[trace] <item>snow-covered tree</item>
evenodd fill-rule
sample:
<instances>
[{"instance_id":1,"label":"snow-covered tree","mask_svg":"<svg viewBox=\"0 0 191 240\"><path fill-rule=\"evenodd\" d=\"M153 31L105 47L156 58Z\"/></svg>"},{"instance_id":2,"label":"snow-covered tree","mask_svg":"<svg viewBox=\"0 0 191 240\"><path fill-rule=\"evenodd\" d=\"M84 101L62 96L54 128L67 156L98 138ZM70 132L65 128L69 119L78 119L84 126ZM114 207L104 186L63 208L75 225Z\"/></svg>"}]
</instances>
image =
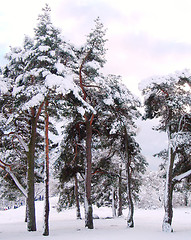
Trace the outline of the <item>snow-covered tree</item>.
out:
<instances>
[{"instance_id":1,"label":"snow-covered tree","mask_svg":"<svg viewBox=\"0 0 191 240\"><path fill-rule=\"evenodd\" d=\"M168 232L173 231L171 226L173 213L172 206L172 195L175 184L185 178L190 176L191 172L190 159L190 144L191 140L190 123L190 115L191 107L190 109L191 97L191 73L187 70L166 76L158 77L154 77L141 83L140 84L140 88L145 96L144 105L145 103L145 119L159 118L159 125L156 130L167 132L168 139L167 160L166 175L165 198L164 202L165 214L162 229Z\"/></svg>"},{"instance_id":2,"label":"snow-covered tree","mask_svg":"<svg viewBox=\"0 0 191 240\"><path fill-rule=\"evenodd\" d=\"M148 209L153 209L160 208L163 206L164 202L164 185L163 171L146 171L142 177L142 182L138 198L136 205L141 208Z\"/></svg>"},{"instance_id":3,"label":"snow-covered tree","mask_svg":"<svg viewBox=\"0 0 191 240\"><path fill-rule=\"evenodd\" d=\"M83 100L78 93L78 88L73 81L73 80L65 70L70 54L67 55L68 50L67 49L66 44L62 39L58 30L52 25L50 18L50 8L46 5L41 15L39 15L37 27L35 29L35 35L33 40L28 37L25 37L24 45L20 48L12 48L10 53L6 55L9 61L4 71L4 76L9 84L10 88L9 94L2 99L1 110L5 118L9 119L7 129L22 138L22 144L27 161L27 193L28 215L27 227L29 231L36 231L34 196L34 173L36 148L39 145L38 157L40 161L40 152L43 153L44 146L44 142L42 137L44 125L44 118L41 116L46 98L49 104L48 109L49 114L58 115L55 110L55 105L60 104L60 99L67 94L73 91L77 98ZM55 131L53 125L49 124L49 129ZM6 101L9 97L11 101Z\"/></svg>"},{"instance_id":4,"label":"snow-covered tree","mask_svg":"<svg viewBox=\"0 0 191 240\"><path fill-rule=\"evenodd\" d=\"M127 200L129 209L129 213L128 217L127 222L128 227L134 227L133 217L134 209L133 205L132 192L137 192L140 184L140 173L144 172L147 164L144 158L141 154L139 144L135 141L136 132L136 128L135 121L140 115L138 108L140 107L140 102L127 88L122 82L119 76L109 75L106 81L108 87L107 92L107 98L103 100L110 107L110 111L106 117L104 126L106 130L106 134L108 138L106 147L109 147L116 155L121 158L121 164L125 166L126 175L127 195Z\"/></svg>"},{"instance_id":5,"label":"snow-covered tree","mask_svg":"<svg viewBox=\"0 0 191 240\"><path fill-rule=\"evenodd\" d=\"M77 220L81 218L80 207L80 202L83 203L84 199L83 192L84 194L84 176L85 172L84 165L85 154L83 146L84 142L84 128L78 124L76 126L77 119L74 119L74 122L68 122L63 135L62 140L59 145L59 155L57 159L54 164L54 176L59 179L59 201L58 203L60 211L63 208L72 207L70 206L76 205ZM79 175L81 179L82 185L81 183L79 187Z\"/></svg>"},{"instance_id":6,"label":"snow-covered tree","mask_svg":"<svg viewBox=\"0 0 191 240\"><path fill-rule=\"evenodd\" d=\"M85 185L85 226L90 229L94 228L93 227L93 222L91 192L91 186L92 164L92 141L93 127L96 121L96 119L99 115L99 111L103 109L100 106L101 102L99 97L103 82L99 70L104 65L105 61L105 36L105 31L102 23L98 17L95 21L95 28L91 31L87 37L86 43L77 53L78 65L77 69L79 78L78 83L81 89L81 95L86 103L92 106L92 111L83 110L83 118L86 134L86 150Z\"/></svg>"}]
</instances>

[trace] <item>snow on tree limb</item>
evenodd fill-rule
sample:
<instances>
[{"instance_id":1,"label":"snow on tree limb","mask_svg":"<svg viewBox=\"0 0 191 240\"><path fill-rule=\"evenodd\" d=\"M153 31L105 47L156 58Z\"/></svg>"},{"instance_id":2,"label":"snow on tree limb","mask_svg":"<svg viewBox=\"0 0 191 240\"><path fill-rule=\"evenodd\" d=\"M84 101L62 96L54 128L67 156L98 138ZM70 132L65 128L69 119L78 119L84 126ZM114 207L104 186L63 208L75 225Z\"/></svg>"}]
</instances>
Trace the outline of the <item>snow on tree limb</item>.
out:
<instances>
[{"instance_id":1,"label":"snow on tree limb","mask_svg":"<svg viewBox=\"0 0 191 240\"><path fill-rule=\"evenodd\" d=\"M19 189L24 195L26 198L27 196L27 192L26 191L19 182L18 180L11 170L7 167L6 166L5 171L9 173L15 183Z\"/></svg>"},{"instance_id":2,"label":"snow on tree limb","mask_svg":"<svg viewBox=\"0 0 191 240\"><path fill-rule=\"evenodd\" d=\"M47 75L45 81L45 86L49 88L50 89L55 89L55 90L58 94L62 94L65 95L71 92L73 92L73 93L78 100L82 103L84 108L85 108L83 112L81 107L80 109L79 107L79 113L84 113L85 110L90 111L95 114L97 114L96 113L95 109L82 98L79 94L79 90L78 86L74 83L73 78L74 77L70 76L69 75L64 78L65 77L54 75L56 74L49 74L51 75Z\"/></svg>"},{"instance_id":3,"label":"snow on tree limb","mask_svg":"<svg viewBox=\"0 0 191 240\"><path fill-rule=\"evenodd\" d=\"M9 87L6 81L1 77L0 78L0 94L4 94L8 92L8 87Z\"/></svg>"},{"instance_id":4,"label":"snow on tree limb","mask_svg":"<svg viewBox=\"0 0 191 240\"><path fill-rule=\"evenodd\" d=\"M44 101L44 95L42 93L38 93L38 94L32 97L31 100L29 100L25 105L24 103L23 110L27 109L31 109L29 108L40 105L40 103Z\"/></svg>"},{"instance_id":5,"label":"snow on tree limb","mask_svg":"<svg viewBox=\"0 0 191 240\"><path fill-rule=\"evenodd\" d=\"M173 74L171 74L164 76L156 76L146 79L145 79L139 83L139 90L142 91L148 87L152 87L152 85L157 84L166 83L172 81L174 82L175 81L177 82L184 78L190 78L191 76L190 70L186 69L182 71L177 71Z\"/></svg>"},{"instance_id":6,"label":"snow on tree limb","mask_svg":"<svg viewBox=\"0 0 191 240\"><path fill-rule=\"evenodd\" d=\"M15 183L16 185L23 194L26 198L27 196L27 192L20 183L16 177L11 170L11 166L7 164L0 160L0 167L8 173L9 173L9 174Z\"/></svg>"},{"instance_id":7,"label":"snow on tree limb","mask_svg":"<svg viewBox=\"0 0 191 240\"><path fill-rule=\"evenodd\" d=\"M191 169L189 170L188 171L173 178L173 181L180 181L185 178L189 177L191 174Z\"/></svg>"},{"instance_id":8,"label":"snow on tree limb","mask_svg":"<svg viewBox=\"0 0 191 240\"><path fill-rule=\"evenodd\" d=\"M29 150L28 146L27 145L21 136L17 134L14 135L18 138L19 141L22 145L26 152L30 151Z\"/></svg>"},{"instance_id":9,"label":"snow on tree limb","mask_svg":"<svg viewBox=\"0 0 191 240\"><path fill-rule=\"evenodd\" d=\"M189 132L180 132L182 131L175 133L174 132L171 136L171 138L170 143L174 151L181 145L185 145L185 147L188 143L189 144L191 137L191 133Z\"/></svg>"},{"instance_id":10,"label":"snow on tree limb","mask_svg":"<svg viewBox=\"0 0 191 240\"><path fill-rule=\"evenodd\" d=\"M13 135L13 138L15 136L19 141L27 153L29 150L29 149L27 145L23 139L20 135L14 132L11 132L7 135Z\"/></svg>"}]
</instances>

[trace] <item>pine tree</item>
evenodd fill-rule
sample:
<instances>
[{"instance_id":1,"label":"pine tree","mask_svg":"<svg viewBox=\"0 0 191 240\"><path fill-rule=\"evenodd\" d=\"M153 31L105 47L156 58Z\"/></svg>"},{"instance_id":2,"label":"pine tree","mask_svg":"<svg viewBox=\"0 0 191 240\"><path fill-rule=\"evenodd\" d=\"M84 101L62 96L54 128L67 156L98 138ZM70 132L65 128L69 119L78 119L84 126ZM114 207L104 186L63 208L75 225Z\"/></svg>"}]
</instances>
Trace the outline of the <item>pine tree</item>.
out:
<instances>
[{"instance_id":1,"label":"pine tree","mask_svg":"<svg viewBox=\"0 0 191 240\"><path fill-rule=\"evenodd\" d=\"M93 229L93 215L91 195L91 186L92 164L92 146L93 126L96 120L96 115L98 115L100 105L99 103L100 99L98 97L100 87L101 89L102 79L98 69L104 65L105 61L105 49L104 45L106 40L104 39L105 35L105 31L103 28L103 24L101 23L99 17L95 21L95 28L90 33L87 37L87 41L84 47L83 47L77 52L78 64L79 81L78 83L81 89L81 93L84 101L92 106L92 110L90 111L85 110L83 116L85 120L84 122L86 134L86 153L85 190L85 226L90 229ZM94 111L98 111L97 113Z\"/></svg>"},{"instance_id":2,"label":"pine tree","mask_svg":"<svg viewBox=\"0 0 191 240\"><path fill-rule=\"evenodd\" d=\"M35 156L36 143L42 138L38 132L37 134L37 128L41 130L43 128L44 122L40 117L44 103L44 100L47 95L49 90L45 85L46 75L55 73L57 71L56 64L59 61L56 52L61 41L59 37L59 31L55 28L53 26L50 20L49 9L47 5L43 10L43 14L39 16L37 28L35 30L35 35L34 40L27 37L25 39L23 48L15 49L8 55L9 63L4 72L4 76L9 78L13 87L12 92L12 98L14 98L12 109L14 106L14 114L12 110L13 119L12 122L17 123L16 130L18 131L17 126L20 130L19 134L23 136L22 137L28 149L26 152L27 160L27 190L28 194L27 201L28 207L27 222L28 226L27 227L29 231L35 231L36 228L34 197L34 178Z\"/></svg>"},{"instance_id":3,"label":"pine tree","mask_svg":"<svg viewBox=\"0 0 191 240\"><path fill-rule=\"evenodd\" d=\"M137 205L139 208L148 209L155 209L160 208L163 206L164 202L164 182L165 182L163 177L164 173L164 170L152 171L147 170L145 174L143 175L142 179L142 183L138 198Z\"/></svg>"},{"instance_id":4,"label":"pine tree","mask_svg":"<svg viewBox=\"0 0 191 240\"><path fill-rule=\"evenodd\" d=\"M127 227L134 227L133 215L134 211L132 193L138 191L140 183L140 174L145 172L147 164L143 156L141 155L139 146L135 139L136 133L136 128L135 121L140 115L138 108L140 107L140 103L138 99L134 96L132 94L121 81L120 76L109 75L107 81L108 89L107 91L108 97L103 101L110 106L110 115L105 120L105 125L104 126L107 132L106 135L109 139L108 144L115 153L117 155L121 158L121 164L125 165L126 173L127 199L129 210L129 214L127 220ZM133 180L133 175L136 176Z\"/></svg>"},{"instance_id":5,"label":"pine tree","mask_svg":"<svg viewBox=\"0 0 191 240\"><path fill-rule=\"evenodd\" d=\"M84 167L84 161L85 155L83 147L84 130L84 126L79 124L75 124L80 119L73 119L73 122L69 122L65 127L63 138L60 144L59 149L59 155L57 159L54 164L55 175L59 180L60 193L59 202L59 209L70 207L76 204L77 219L81 219L80 206L80 201L82 204L82 192L84 191L84 187L79 186L79 175L84 177L85 170ZM77 112L72 110L70 113L73 112L72 115L78 115ZM80 191L81 187L83 189Z\"/></svg>"},{"instance_id":6,"label":"pine tree","mask_svg":"<svg viewBox=\"0 0 191 240\"><path fill-rule=\"evenodd\" d=\"M191 103L190 94L190 75L189 71L185 71L181 72L177 72L176 74L162 77L151 78L150 80L142 83L140 87L143 91L143 94L146 96L145 101L145 119L159 118L160 123L156 130L167 132L168 140L167 159L166 177L165 198L164 202L165 214L162 227L163 231L169 232L173 231L171 226L173 213L172 206L172 196L174 187L176 183L187 177L191 174L189 157L190 141L190 101Z\"/></svg>"}]
</instances>

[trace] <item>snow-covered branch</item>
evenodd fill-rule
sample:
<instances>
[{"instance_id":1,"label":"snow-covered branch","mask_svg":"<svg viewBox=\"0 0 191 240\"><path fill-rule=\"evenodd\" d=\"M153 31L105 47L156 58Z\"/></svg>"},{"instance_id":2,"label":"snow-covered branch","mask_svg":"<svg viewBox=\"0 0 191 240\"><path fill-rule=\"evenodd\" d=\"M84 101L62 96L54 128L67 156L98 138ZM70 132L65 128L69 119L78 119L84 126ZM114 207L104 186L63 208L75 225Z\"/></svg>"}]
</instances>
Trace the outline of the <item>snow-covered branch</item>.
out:
<instances>
[{"instance_id":1,"label":"snow-covered branch","mask_svg":"<svg viewBox=\"0 0 191 240\"><path fill-rule=\"evenodd\" d=\"M16 185L23 194L26 198L27 197L27 193L26 191L21 184L20 184L18 180L11 170L11 166L8 164L7 164L0 160L0 167L9 174L15 183Z\"/></svg>"},{"instance_id":2,"label":"snow-covered branch","mask_svg":"<svg viewBox=\"0 0 191 240\"><path fill-rule=\"evenodd\" d=\"M191 75L190 71L187 69L182 70L184 71L177 71L173 74L169 74L165 76L156 76L146 79L142 80L139 84L139 90L142 91L147 88L151 88L155 85L157 84L158 85L168 83L169 85L172 81L177 83L182 79L186 78L189 79Z\"/></svg>"},{"instance_id":3,"label":"snow-covered branch","mask_svg":"<svg viewBox=\"0 0 191 240\"><path fill-rule=\"evenodd\" d=\"M15 175L13 173L8 166L7 168L6 166L5 170L8 174L9 173L16 185L23 194L26 198L27 196L27 192L26 191L19 182Z\"/></svg>"},{"instance_id":4,"label":"snow-covered branch","mask_svg":"<svg viewBox=\"0 0 191 240\"><path fill-rule=\"evenodd\" d=\"M4 79L0 77L0 94L4 94L8 92L8 85L4 80Z\"/></svg>"},{"instance_id":5,"label":"snow-covered branch","mask_svg":"<svg viewBox=\"0 0 191 240\"><path fill-rule=\"evenodd\" d=\"M189 143L191 138L191 134L190 132L186 132L180 131L180 132L172 134L171 137L170 143L172 147L174 150L175 151L177 147L181 146L179 145L184 145Z\"/></svg>"},{"instance_id":6,"label":"snow-covered branch","mask_svg":"<svg viewBox=\"0 0 191 240\"><path fill-rule=\"evenodd\" d=\"M178 182L185 178L189 177L191 174L191 169L189 170L188 171L184 173L174 177L173 180L174 181L178 181Z\"/></svg>"},{"instance_id":7,"label":"snow-covered branch","mask_svg":"<svg viewBox=\"0 0 191 240\"><path fill-rule=\"evenodd\" d=\"M55 90L57 94L61 94L65 95L71 92L73 92L74 96L82 103L84 109L83 113L82 117L83 116L85 111L89 111L93 113L94 114L96 114L96 112L94 108L89 104L80 96L79 91L80 90L76 84L74 83L73 78L72 76L68 75L63 78L62 76L58 76L54 74L49 74L51 75L47 75L45 81L45 85L47 88L52 90L53 89ZM82 106L81 108L78 109L82 109ZM81 113L82 111L78 112Z\"/></svg>"},{"instance_id":8,"label":"snow-covered branch","mask_svg":"<svg viewBox=\"0 0 191 240\"><path fill-rule=\"evenodd\" d=\"M27 145L21 136L17 134L14 135L18 138L19 141L22 145L26 152L30 151L29 150L28 146Z\"/></svg>"},{"instance_id":9,"label":"snow-covered branch","mask_svg":"<svg viewBox=\"0 0 191 240\"><path fill-rule=\"evenodd\" d=\"M13 135L13 137L16 137L19 141L23 147L26 152L30 151L29 150L28 146L27 145L23 139L20 135L14 132L11 132L7 135L10 136L8 135Z\"/></svg>"}]
</instances>

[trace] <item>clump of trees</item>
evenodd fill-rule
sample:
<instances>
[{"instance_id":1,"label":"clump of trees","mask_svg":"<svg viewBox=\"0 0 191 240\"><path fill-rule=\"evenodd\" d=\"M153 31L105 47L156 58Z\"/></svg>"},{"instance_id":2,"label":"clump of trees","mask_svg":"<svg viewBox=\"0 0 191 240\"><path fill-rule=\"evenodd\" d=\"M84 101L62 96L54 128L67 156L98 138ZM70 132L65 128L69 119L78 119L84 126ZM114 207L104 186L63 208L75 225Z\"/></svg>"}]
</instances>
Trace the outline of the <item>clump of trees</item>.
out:
<instances>
[{"instance_id":1,"label":"clump of trees","mask_svg":"<svg viewBox=\"0 0 191 240\"><path fill-rule=\"evenodd\" d=\"M36 194L35 185L44 182L44 198L45 202L43 235L49 236L49 174L51 166L53 178L58 179L59 209L70 207L75 205L77 210L77 218L81 218L80 202L85 204L85 225L89 230L94 228L92 204L99 206L112 206L113 217L122 215L123 208L128 206L127 227L134 227L134 203L139 197L139 191L147 165L145 158L141 155L141 149L136 139L137 129L136 120L141 117L139 110L142 104L128 89L122 82L121 77L110 74L106 76L100 72L106 61L105 56L106 30L98 17L95 21L95 26L87 36L85 44L79 48L65 41L59 30L52 24L50 16L50 8L46 5L38 19L33 38L25 37L22 47L11 48L7 56L8 64L2 69L0 79L0 153L1 185L4 192L8 190L18 196L18 190L26 199L26 218L28 231L36 231L35 202ZM165 214L163 225L163 231L172 231L171 225L172 219L172 194L176 184L186 178L185 189L188 185L191 174L190 157L191 132L190 97L190 75L187 71L183 73L162 78L154 78L142 84L142 90L145 97L145 119L160 118L160 123L156 130L165 131L168 136L168 149L158 154L164 159L164 168L167 161L165 201Z\"/></svg>"},{"instance_id":2,"label":"clump of trees","mask_svg":"<svg viewBox=\"0 0 191 240\"><path fill-rule=\"evenodd\" d=\"M83 200L85 207L85 228L94 229L92 204L103 204L104 200L103 196L99 196L94 189L102 188L99 180L101 178L109 197L112 189L118 188L120 206L118 215L122 214L122 185L126 185L127 196L125 200L129 206L128 227L134 227L133 214L133 197L138 191L140 184L140 174L144 172L147 164L140 152L140 148L135 139L136 131L135 121L140 115L139 111L140 103L132 94L122 82L119 76L104 76L99 69L104 68L105 58L105 28L98 17L95 21L95 26L87 37L86 43L78 48L66 42L58 29L53 26L50 16L50 9L47 4L38 19L38 23L35 29L33 38L25 37L23 46L10 49L7 55L8 64L3 68L0 80L0 91L1 97L0 101L1 159L0 163L1 173L8 174L6 180L11 188L14 182L26 198L26 218L28 231L36 231L35 202L35 183L44 181L45 187L44 196L45 200L43 236L49 235L49 177L50 161L54 168L54 175L60 182L60 199L66 199L63 186L74 178L75 184L72 190L75 197L75 201L70 198L72 206L74 201L78 210L77 218L81 218L79 203ZM56 141L54 135L59 135L59 141ZM114 189L112 202L114 203Z\"/></svg>"}]
</instances>

